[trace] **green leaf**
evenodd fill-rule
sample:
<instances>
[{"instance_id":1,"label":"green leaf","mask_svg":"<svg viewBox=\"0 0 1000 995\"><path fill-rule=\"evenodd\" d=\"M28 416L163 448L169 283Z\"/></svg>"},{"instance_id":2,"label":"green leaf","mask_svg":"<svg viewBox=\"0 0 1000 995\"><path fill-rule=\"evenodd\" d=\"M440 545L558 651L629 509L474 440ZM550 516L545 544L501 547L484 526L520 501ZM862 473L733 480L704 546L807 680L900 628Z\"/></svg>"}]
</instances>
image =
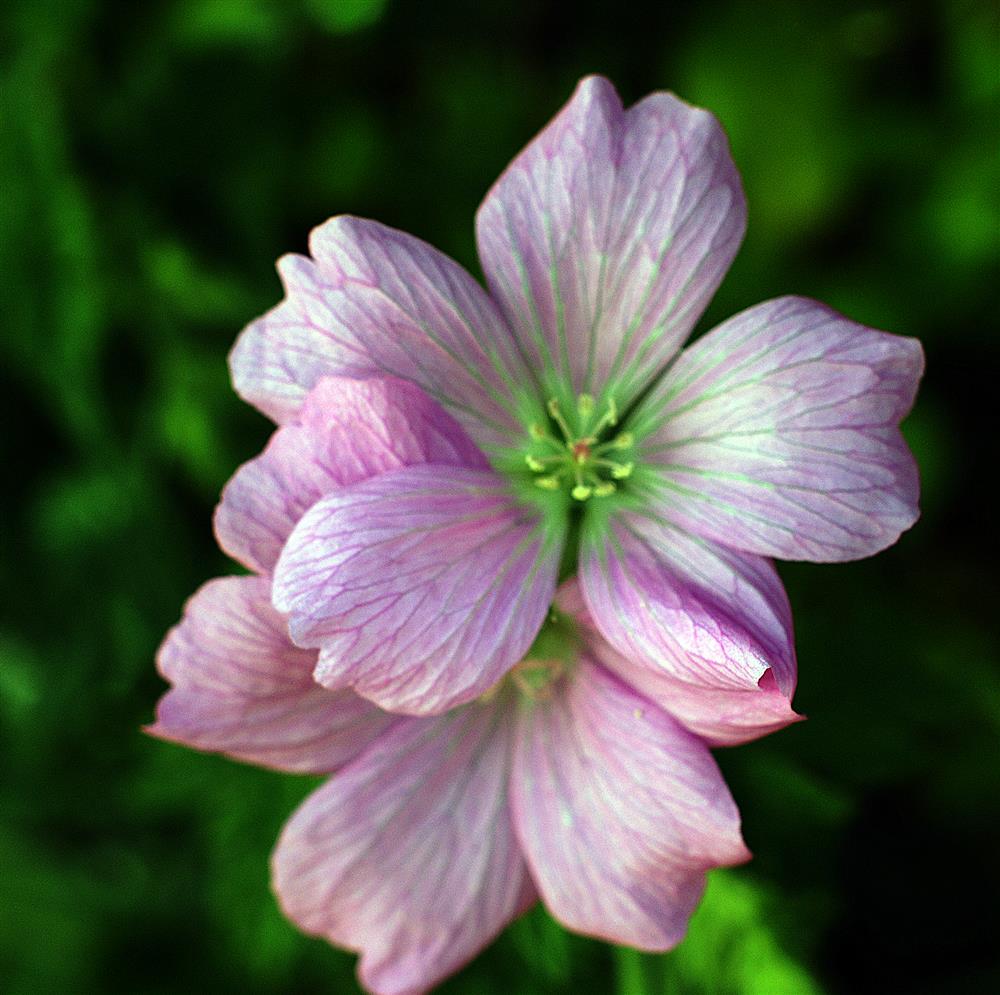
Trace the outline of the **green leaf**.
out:
<instances>
[{"instance_id":1,"label":"green leaf","mask_svg":"<svg viewBox=\"0 0 1000 995\"><path fill-rule=\"evenodd\" d=\"M692 918L687 937L673 952L656 956L621 949L618 953L618 994L623 995L804 995L821 995L823 989L794 955L787 950L776 925L780 918L776 901L764 887L737 872L717 871L711 873L704 899Z\"/></svg>"}]
</instances>

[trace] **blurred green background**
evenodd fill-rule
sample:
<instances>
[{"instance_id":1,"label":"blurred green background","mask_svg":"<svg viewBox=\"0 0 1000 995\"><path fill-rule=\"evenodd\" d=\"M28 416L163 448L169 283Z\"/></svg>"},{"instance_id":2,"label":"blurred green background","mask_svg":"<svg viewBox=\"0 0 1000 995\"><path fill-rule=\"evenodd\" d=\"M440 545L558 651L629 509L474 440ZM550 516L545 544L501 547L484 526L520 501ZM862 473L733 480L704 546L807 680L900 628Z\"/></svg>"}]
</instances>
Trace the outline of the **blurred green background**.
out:
<instances>
[{"instance_id":1,"label":"blurred green background","mask_svg":"<svg viewBox=\"0 0 1000 995\"><path fill-rule=\"evenodd\" d=\"M274 258L304 247L309 228L336 212L366 215L420 235L475 269L472 214L494 177L591 70L610 74L628 103L660 87L715 110L727 128L748 192L751 227L742 251L702 327L780 292L814 295L865 323L923 338L930 372L906 430L923 468L924 520L878 559L844 566L782 566L795 612L801 673L797 705L811 720L757 743L720 753L756 861L714 877L686 942L671 956L644 956L566 934L539 910L521 921L442 990L479 995L518 993L938 993L999 991L995 916L1000 877L1000 797L996 786L1000 701L997 643L996 500L984 477L996 457L998 225L998 22L993 4L762 2L545 5L527 0L184 0L135 3L7 0L0 15L0 394L3 452L0 660L0 991L6 993L355 992L352 957L301 936L281 918L268 891L267 855L284 819L315 782L248 768L148 739L139 733L163 687L152 666L157 643L203 580L234 569L214 547L209 518L222 483L266 441L269 425L230 392L224 357L241 325L279 300Z\"/></svg>"}]
</instances>

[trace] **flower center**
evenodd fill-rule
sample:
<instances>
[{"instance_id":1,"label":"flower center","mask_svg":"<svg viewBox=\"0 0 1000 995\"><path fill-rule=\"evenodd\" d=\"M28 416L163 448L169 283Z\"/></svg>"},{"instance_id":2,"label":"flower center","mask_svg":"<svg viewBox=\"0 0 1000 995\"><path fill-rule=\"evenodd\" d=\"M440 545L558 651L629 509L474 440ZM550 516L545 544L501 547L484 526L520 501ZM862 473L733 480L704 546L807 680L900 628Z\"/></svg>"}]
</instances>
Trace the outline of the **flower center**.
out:
<instances>
[{"instance_id":1,"label":"flower center","mask_svg":"<svg viewBox=\"0 0 1000 995\"><path fill-rule=\"evenodd\" d=\"M509 676L513 684L523 696L533 701L543 701L551 697L555 685L566 670L566 666L562 660L555 658L549 659L526 659L521 661L510 671Z\"/></svg>"},{"instance_id":2,"label":"flower center","mask_svg":"<svg viewBox=\"0 0 1000 995\"><path fill-rule=\"evenodd\" d=\"M546 426L534 422L528 430L534 443L524 458L527 466L535 474L534 485L546 490L557 490L568 487L573 498L582 502L592 497L606 497L616 492L619 481L629 478L634 468L634 461L613 459L612 455L631 449L634 441L630 432L610 433L618 424L618 412L613 398L609 398L604 411L598 414L592 395L579 394L574 412L565 413L556 398L549 399L546 406L551 422Z\"/></svg>"},{"instance_id":3,"label":"flower center","mask_svg":"<svg viewBox=\"0 0 1000 995\"><path fill-rule=\"evenodd\" d=\"M530 702L540 702L549 700L562 678L572 672L579 657L582 640L582 636L573 618L552 607L537 636L523 659L512 668L501 680L478 699L482 703L492 702L499 694L516 692L517 696Z\"/></svg>"}]
</instances>

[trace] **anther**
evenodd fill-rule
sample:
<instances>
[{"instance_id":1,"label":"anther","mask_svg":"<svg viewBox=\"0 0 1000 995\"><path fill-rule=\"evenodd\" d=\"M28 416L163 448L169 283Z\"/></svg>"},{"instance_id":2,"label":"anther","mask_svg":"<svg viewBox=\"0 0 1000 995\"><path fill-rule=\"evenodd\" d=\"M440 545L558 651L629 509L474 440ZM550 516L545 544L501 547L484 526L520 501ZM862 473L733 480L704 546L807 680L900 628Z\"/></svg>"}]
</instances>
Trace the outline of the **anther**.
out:
<instances>
[{"instance_id":1,"label":"anther","mask_svg":"<svg viewBox=\"0 0 1000 995\"><path fill-rule=\"evenodd\" d=\"M583 501L590 497L594 490L592 487L584 484L578 484L573 487L571 493L573 498L580 501Z\"/></svg>"},{"instance_id":2,"label":"anther","mask_svg":"<svg viewBox=\"0 0 1000 995\"><path fill-rule=\"evenodd\" d=\"M540 477L535 479L535 485L546 490L556 490L560 488L561 484L560 477L556 475L552 475L547 477Z\"/></svg>"},{"instance_id":3,"label":"anther","mask_svg":"<svg viewBox=\"0 0 1000 995\"><path fill-rule=\"evenodd\" d=\"M614 483L606 481L597 485L594 489L594 495L598 497L606 497L616 492L617 489Z\"/></svg>"},{"instance_id":4,"label":"anther","mask_svg":"<svg viewBox=\"0 0 1000 995\"><path fill-rule=\"evenodd\" d=\"M544 427L538 423L532 423L529 427L529 433L532 438L537 441L540 441L546 438L547 433Z\"/></svg>"},{"instance_id":5,"label":"anther","mask_svg":"<svg viewBox=\"0 0 1000 995\"><path fill-rule=\"evenodd\" d=\"M545 462L542 460L530 454L525 454L525 461L530 470L537 472L542 472L545 468Z\"/></svg>"},{"instance_id":6,"label":"anther","mask_svg":"<svg viewBox=\"0 0 1000 995\"><path fill-rule=\"evenodd\" d=\"M592 395L584 393L578 396L577 401L577 409L580 416L585 419L589 417L593 411L594 405L594 399Z\"/></svg>"},{"instance_id":7,"label":"anther","mask_svg":"<svg viewBox=\"0 0 1000 995\"><path fill-rule=\"evenodd\" d=\"M634 463L630 461L624 464L611 464L611 474L613 478L621 480L630 476L634 469Z\"/></svg>"}]
</instances>

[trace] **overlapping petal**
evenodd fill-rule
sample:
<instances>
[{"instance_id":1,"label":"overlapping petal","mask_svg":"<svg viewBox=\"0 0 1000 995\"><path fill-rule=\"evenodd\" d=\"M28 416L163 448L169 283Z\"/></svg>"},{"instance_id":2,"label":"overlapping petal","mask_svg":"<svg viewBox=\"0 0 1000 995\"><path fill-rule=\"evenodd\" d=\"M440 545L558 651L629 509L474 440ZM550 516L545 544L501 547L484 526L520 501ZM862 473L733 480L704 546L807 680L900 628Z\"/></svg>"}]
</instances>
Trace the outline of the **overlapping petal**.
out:
<instances>
[{"instance_id":1,"label":"overlapping petal","mask_svg":"<svg viewBox=\"0 0 1000 995\"><path fill-rule=\"evenodd\" d=\"M549 910L569 928L647 950L667 950L679 942L704 886L704 873L709 867L741 862L749 856L740 836L738 811L706 746L662 710L595 663L584 659L550 699L520 712L511 783L511 801L515 827L537 887Z\"/></svg>"},{"instance_id":2,"label":"overlapping petal","mask_svg":"<svg viewBox=\"0 0 1000 995\"><path fill-rule=\"evenodd\" d=\"M242 466L226 486L215 519L216 533L222 548L253 570L272 571L284 544L299 518L317 501L331 491L404 466L425 463L486 468L488 463L455 420L412 383L393 378L373 378L361 381L340 377L325 377L313 388L293 420L276 431L262 455Z\"/></svg>"},{"instance_id":3,"label":"overlapping petal","mask_svg":"<svg viewBox=\"0 0 1000 995\"><path fill-rule=\"evenodd\" d=\"M510 719L495 707L474 705L437 719L401 718L377 743L307 799L285 828L273 858L274 888L286 913L305 930L361 953L361 983L379 995L407 995L424 991L472 957L533 899L533 890L511 826L507 795Z\"/></svg>"},{"instance_id":4,"label":"overlapping petal","mask_svg":"<svg viewBox=\"0 0 1000 995\"><path fill-rule=\"evenodd\" d=\"M780 558L826 561L848 560L871 555L893 543L917 518L918 479L916 465L897 426L911 407L924 364L918 341L868 329L813 301L789 296L753 307L710 332L683 353L652 394L639 424L648 418L659 426L643 444L643 456L658 468L657 511L678 525L739 549Z\"/></svg>"},{"instance_id":5,"label":"overlapping petal","mask_svg":"<svg viewBox=\"0 0 1000 995\"><path fill-rule=\"evenodd\" d=\"M803 720L803 716L793 710L787 694L779 687L772 671L766 671L754 689L736 690L705 687L682 681L665 672L654 671L606 647L599 655L601 662L630 685L655 702L711 747L732 746L749 742Z\"/></svg>"},{"instance_id":6,"label":"overlapping petal","mask_svg":"<svg viewBox=\"0 0 1000 995\"><path fill-rule=\"evenodd\" d=\"M523 656L540 628L554 593L562 537L547 536L535 514L516 505L494 473L424 465L395 471L331 494L316 504L297 525L282 554L275 573L274 604L289 616L291 636L300 645L322 649L316 679L332 688L350 686L387 710L420 714L436 713L481 695Z\"/></svg>"},{"instance_id":7,"label":"overlapping petal","mask_svg":"<svg viewBox=\"0 0 1000 995\"><path fill-rule=\"evenodd\" d=\"M597 76L582 80L569 104L511 164L485 199L476 220L479 253L489 286L526 352L541 369L554 369L578 391L599 392L608 381L621 383L616 401L625 406L682 344L718 286L738 248L745 229L745 200L724 134L714 116L665 93L652 94L626 111L610 82Z\"/></svg>"},{"instance_id":8,"label":"overlapping petal","mask_svg":"<svg viewBox=\"0 0 1000 995\"><path fill-rule=\"evenodd\" d=\"M391 718L349 691L330 691L316 684L311 677L317 654L294 647L287 635L284 619L270 605L270 582L258 577L225 577L208 582L188 601L183 621L170 632L157 657L160 672L173 686L158 704L156 723L147 730L157 736L205 750L223 752L238 759L293 772L328 773L353 757L386 728Z\"/></svg>"},{"instance_id":9,"label":"overlapping petal","mask_svg":"<svg viewBox=\"0 0 1000 995\"><path fill-rule=\"evenodd\" d=\"M452 411L479 442L507 442L516 425L511 391L530 382L511 334L496 306L473 278L456 263L421 240L372 221L340 215L314 230L309 241L312 258L286 254L277 264L287 295L278 306L244 330L229 358L234 386L241 396L281 424L293 417L314 385L324 376L341 375L357 378L388 374L412 381Z\"/></svg>"},{"instance_id":10,"label":"overlapping petal","mask_svg":"<svg viewBox=\"0 0 1000 995\"><path fill-rule=\"evenodd\" d=\"M608 665L714 744L742 742L797 720L789 704L796 681L791 612L781 581L769 560L738 552L633 512L616 517L601 538L586 537L581 548L580 583L593 623L618 653L609 656Z\"/></svg>"}]
</instances>

